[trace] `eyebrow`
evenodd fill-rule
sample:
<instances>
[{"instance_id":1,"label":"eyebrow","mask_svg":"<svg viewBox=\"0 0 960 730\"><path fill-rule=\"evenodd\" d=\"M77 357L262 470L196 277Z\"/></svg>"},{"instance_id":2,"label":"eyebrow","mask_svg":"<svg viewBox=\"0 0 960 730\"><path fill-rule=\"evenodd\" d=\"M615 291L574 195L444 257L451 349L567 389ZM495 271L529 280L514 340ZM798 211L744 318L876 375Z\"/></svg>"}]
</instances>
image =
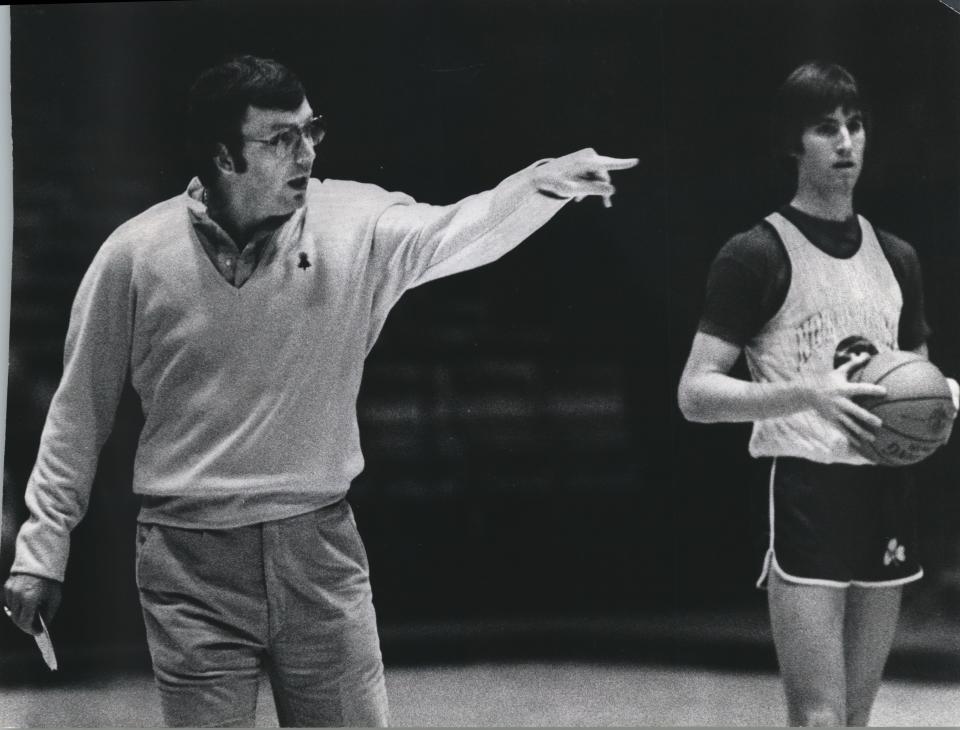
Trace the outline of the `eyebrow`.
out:
<instances>
[{"instance_id":1,"label":"eyebrow","mask_svg":"<svg viewBox=\"0 0 960 730\"><path fill-rule=\"evenodd\" d=\"M836 124L843 122L848 122L856 120L861 122L863 117L862 112L856 111L848 115L843 119L838 120L836 117L830 116L823 116L818 118L813 124L831 123Z\"/></svg>"},{"instance_id":2,"label":"eyebrow","mask_svg":"<svg viewBox=\"0 0 960 730\"><path fill-rule=\"evenodd\" d=\"M291 128L301 127L314 119L318 115L311 113L309 117L302 122L275 122L270 125L269 131L284 131Z\"/></svg>"}]
</instances>

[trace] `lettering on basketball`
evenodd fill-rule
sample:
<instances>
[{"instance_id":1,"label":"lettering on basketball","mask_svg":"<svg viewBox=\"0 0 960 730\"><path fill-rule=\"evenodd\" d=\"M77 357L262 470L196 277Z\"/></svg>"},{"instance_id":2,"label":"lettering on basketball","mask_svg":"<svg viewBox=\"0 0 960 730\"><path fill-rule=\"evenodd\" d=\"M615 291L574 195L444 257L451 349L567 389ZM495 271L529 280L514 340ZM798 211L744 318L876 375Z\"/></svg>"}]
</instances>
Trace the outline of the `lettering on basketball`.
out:
<instances>
[{"instance_id":1,"label":"lettering on basketball","mask_svg":"<svg viewBox=\"0 0 960 730\"><path fill-rule=\"evenodd\" d=\"M912 442L908 443L901 443L893 441L888 441L878 447L875 447L878 453L895 461L899 461L911 463L917 461L935 451L939 444L924 444Z\"/></svg>"},{"instance_id":2,"label":"lettering on basketball","mask_svg":"<svg viewBox=\"0 0 960 730\"><path fill-rule=\"evenodd\" d=\"M939 406L932 411L924 421L930 433L938 435L943 432L952 417L945 407Z\"/></svg>"},{"instance_id":3,"label":"lettering on basketball","mask_svg":"<svg viewBox=\"0 0 960 730\"><path fill-rule=\"evenodd\" d=\"M952 412L942 405L934 407L930 412L923 414L915 414L908 412L902 412L895 414L894 419L898 424L909 424L914 427L910 432L919 435L919 433L925 431L934 437L938 437L943 434L952 417Z\"/></svg>"},{"instance_id":4,"label":"lettering on basketball","mask_svg":"<svg viewBox=\"0 0 960 730\"><path fill-rule=\"evenodd\" d=\"M898 323L885 316L883 312L874 308L865 308L862 302L855 305L833 308L816 312L798 325L795 330L796 346L796 367L798 372L811 360L815 358L829 347L831 356L836 343L846 338L852 333L856 333L877 344L882 344L885 349L896 349Z\"/></svg>"}]
</instances>

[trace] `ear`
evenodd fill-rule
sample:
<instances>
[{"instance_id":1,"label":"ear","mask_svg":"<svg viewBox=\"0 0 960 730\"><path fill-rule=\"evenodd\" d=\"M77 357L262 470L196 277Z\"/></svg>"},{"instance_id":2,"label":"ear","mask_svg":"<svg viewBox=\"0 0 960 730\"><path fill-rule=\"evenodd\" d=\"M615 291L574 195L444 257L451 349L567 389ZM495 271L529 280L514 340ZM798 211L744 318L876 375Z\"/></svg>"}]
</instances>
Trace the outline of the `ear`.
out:
<instances>
[{"instance_id":1,"label":"ear","mask_svg":"<svg viewBox=\"0 0 960 730\"><path fill-rule=\"evenodd\" d=\"M235 172L235 165L232 156L224 143L218 143L216 153L214 156L214 163L218 169L222 174L231 173Z\"/></svg>"}]
</instances>

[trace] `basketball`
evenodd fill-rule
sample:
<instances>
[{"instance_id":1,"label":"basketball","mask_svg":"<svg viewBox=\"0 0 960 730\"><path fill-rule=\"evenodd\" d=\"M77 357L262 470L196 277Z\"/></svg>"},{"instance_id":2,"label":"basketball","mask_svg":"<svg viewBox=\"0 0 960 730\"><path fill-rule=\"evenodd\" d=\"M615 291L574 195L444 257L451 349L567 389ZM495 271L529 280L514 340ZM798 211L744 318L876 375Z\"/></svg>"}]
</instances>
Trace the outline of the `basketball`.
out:
<instances>
[{"instance_id":1,"label":"basketball","mask_svg":"<svg viewBox=\"0 0 960 730\"><path fill-rule=\"evenodd\" d=\"M879 417L883 422L874 442L866 446L877 463L889 466L902 466L916 463L926 458L948 440L956 411L946 379L939 369L923 356L912 352L888 351L875 355L851 375L851 381L877 384L887 388L886 397L857 397L857 403Z\"/></svg>"}]
</instances>

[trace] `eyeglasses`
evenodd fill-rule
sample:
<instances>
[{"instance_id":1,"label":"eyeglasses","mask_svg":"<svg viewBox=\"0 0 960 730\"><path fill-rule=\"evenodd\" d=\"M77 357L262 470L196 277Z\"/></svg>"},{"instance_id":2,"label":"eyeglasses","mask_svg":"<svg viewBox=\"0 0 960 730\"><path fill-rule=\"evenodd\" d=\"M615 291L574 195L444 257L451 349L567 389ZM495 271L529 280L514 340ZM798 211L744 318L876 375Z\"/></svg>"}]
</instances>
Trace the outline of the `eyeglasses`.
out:
<instances>
[{"instance_id":1,"label":"eyeglasses","mask_svg":"<svg viewBox=\"0 0 960 730\"><path fill-rule=\"evenodd\" d=\"M301 126L292 126L266 139L249 138L243 137L245 141L263 144L270 148L277 157L286 157L291 155L305 139L314 147L322 141L326 132L326 125L322 116L316 116Z\"/></svg>"}]
</instances>

